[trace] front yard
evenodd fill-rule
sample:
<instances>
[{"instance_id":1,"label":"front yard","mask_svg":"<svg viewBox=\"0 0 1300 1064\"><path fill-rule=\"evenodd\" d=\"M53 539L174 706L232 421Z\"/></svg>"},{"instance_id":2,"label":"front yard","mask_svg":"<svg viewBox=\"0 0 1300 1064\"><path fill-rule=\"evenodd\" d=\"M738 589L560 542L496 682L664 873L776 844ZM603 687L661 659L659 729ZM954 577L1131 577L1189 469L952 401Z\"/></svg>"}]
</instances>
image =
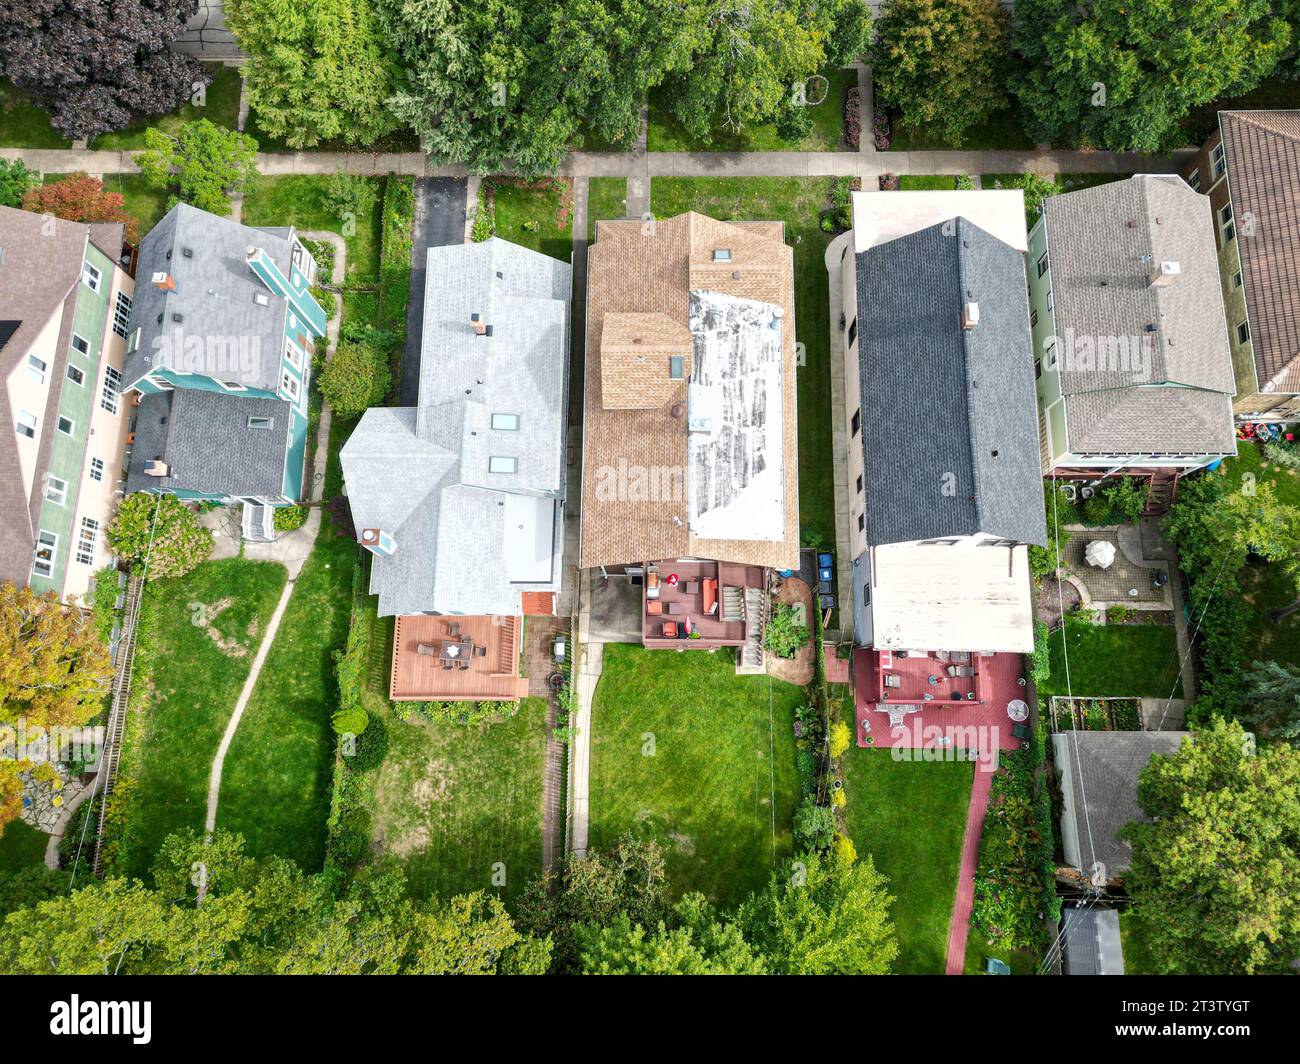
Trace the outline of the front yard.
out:
<instances>
[{"instance_id":1,"label":"front yard","mask_svg":"<svg viewBox=\"0 0 1300 1064\"><path fill-rule=\"evenodd\" d=\"M834 543L833 426L840 415L831 409L830 390L832 348L830 334L829 283L823 255L832 235L820 229L820 213L829 206L830 178L654 178L651 187L652 212L663 219L691 209L721 220L779 220L785 222L785 242L794 248L796 338L803 346L803 363L797 371L801 529L817 535L824 544Z\"/></svg>"},{"instance_id":2,"label":"front yard","mask_svg":"<svg viewBox=\"0 0 1300 1064\"><path fill-rule=\"evenodd\" d=\"M491 186L495 202L496 235L500 238L565 262L572 261L572 185L567 179L553 178L529 184L506 180L493 180Z\"/></svg>"},{"instance_id":3,"label":"front yard","mask_svg":"<svg viewBox=\"0 0 1300 1064\"><path fill-rule=\"evenodd\" d=\"M941 974L945 971L946 953L974 767L972 762L895 761L892 751L853 747L843 757L846 827L860 857L871 855L878 870L890 879L889 891L895 899L892 913L901 947L894 971L903 974Z\"/></svg>"},{"instance_id":4,"label":"front yard","mask_svg":"<svg viewBox=\"0 0 1300 1064\"><path fill-rule=\"evenodd\" d=\"M791 853L793 818L799 795L793 736L794 710L805 700L802 689L761 676L736 676L729 651L648 651L636 645L610 644L605 647L604 670L595 694L591 723L590 847L611 846L622 834L658 841L664 848L669 880L675 895L698 889L718 905L733 906L767 881L774 866Z\"/></svg>"}]
</instances>

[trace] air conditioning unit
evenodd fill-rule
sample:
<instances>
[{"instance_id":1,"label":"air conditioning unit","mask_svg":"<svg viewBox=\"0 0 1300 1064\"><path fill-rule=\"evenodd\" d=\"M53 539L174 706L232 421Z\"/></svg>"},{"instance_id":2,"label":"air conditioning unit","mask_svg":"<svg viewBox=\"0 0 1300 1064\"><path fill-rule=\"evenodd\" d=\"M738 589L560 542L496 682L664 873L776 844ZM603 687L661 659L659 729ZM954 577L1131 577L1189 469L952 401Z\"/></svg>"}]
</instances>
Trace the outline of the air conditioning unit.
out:
<instances>
[{"instance_id":1,"label":"air conditioning unit","mask_svg":"<svg viewBox=\"0 0 1300 1064\"><path fill-rule=\"evenodd\" d=\"M156 459L147 462L144 469L145 475L159 478L168 476L169 472L169 467L166 462Z\"/></svg>"}]
</instances>

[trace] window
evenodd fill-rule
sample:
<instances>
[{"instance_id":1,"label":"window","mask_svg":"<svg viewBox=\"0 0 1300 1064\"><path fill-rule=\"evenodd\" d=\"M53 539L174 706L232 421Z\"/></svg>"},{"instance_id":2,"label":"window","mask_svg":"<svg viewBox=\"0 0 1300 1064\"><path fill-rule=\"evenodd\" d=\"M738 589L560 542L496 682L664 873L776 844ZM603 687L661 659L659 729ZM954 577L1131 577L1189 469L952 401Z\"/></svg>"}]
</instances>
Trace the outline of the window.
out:
<instances>
[{"instance_id":1,"label":"window","mask_svg":"<svg viewBox=\"0 0 1300 1064\"><path fill-rule=\"evenodd\" d=\"M89 566L93 565L99 527L99 522L95 519L87 516L83 516L76 549L76 559L78 563Z\"/></svg>"},{"instance_id":2,"label":"window","mask_svg":"<svg viewBox=\"0 0 1300 1064\"><path fill-rule=\"evenodd\" d=\"M97 293L100 291L102 277L100 271L93 265L88 262L83 262L82 282L93 291Z\"/></svg>"},{"instance_id":3,"label":"window","mask_svg":"<svg viewBox=\"0 0 1300 1064\"><path fill-rule=\"evenodd\" d=\"M91 457L89 476L92 481L102 482L103 480L105 465L103 459L96 457Z\"/></svg>"},{"instance_id":4,"label":"window","mask_svg":"<svg viewBox=\"0 0 1300 1064\"><path fill-rule=\"evenodd\" d=\"M228 382L218 380L217 383L223 389L232 392L243 392L247 390L245 386L237 382Z\"/></svg>"},{"instance_id":5,"label":"window","mask_svg":"<svg viewBox=\"0 0 1300 1064\"><path fill-rule=\"evenodd\" d=\"M52 575L58 548L58 535L42 529L39 533L34 554L33 571L36 575L48 577Z\"/></svg>"},{"instance_id":6,"label":"window","mask_svg":"<svg viewBox=\"0 0 1300 1064\"><path fill-rule=\"evenodd\" d=\"M1211 160L1214 180L1218 180L1226 171L1226 165L1225 150L1221 141L1213 150L1211 154Z\"/></svg>"},{"instance_id":7,"label":"window","mask_svg":"<svg viewBox=\"0 0 1300 1064\"><path fill-rule=\"evenodd\" d=\"M299 399L301 392L301 386L298 380L290 371L287 370L282 373L281 388L289 397L294 403Z\"/></svg>"},{"instance_id":8,"label":"window","mask_svg":"<svg viewBox=\"0 0 1300 1064\"><path fill-rule=\"evenodd\" d=\"M860 408L853 414L851 421L851 436L856 437L860 431L861 423L861 413Z\"/></svg>"},{"instance_id":9,"label":"window","mask_svg":"<svg viewBox=\"0 0 1300 1064\"><path fill-rule=\"evenodd\" d=\"M1222 207L1219 212L1220 225L1223 243L1226 244L1232 241L1235 237L1235 225L1233 219L1233 213L1232 204L1229 202Z\"/></svg>"},{"instance_id":10,"label":"window","mask_svg":"<svg viewBox=\"0 0 1300 1064\"><path fill-rule=\"evenodd\" d=\"M852 346L855 341L857 334L857 322L856 317L850 324L847 336L847 342L849 346Z\"/></svg>"},{"instance_id":11,"label":"window","mask_svg":"<svg viewBox=\"0 0 1300 1064\"><path fill-rule=\"evenodd\" d=\"M491 417L491 429L501 431L517 431L519 427L519 418L517 414L494 413Z\"/></svg>"},{"instance_id":12,"label":"window","mask_svg":"<svg viewBox=\"0 0 1300 1064\"><path fill-rule=\"evenodd\" d=\"M48 367L46 362L34 354L29 354L28 359L28 370L32 377L42 384L45 382Z\"/></svg>"},{"instance_id":13,"label":"window","mask_svg":"<svg viewBox=\"0 0 1300 1064\"><path fill-rule=\"evenodd\" d=\"M672 380L681 380L685 378L684 359L682 356L670 356L669 377Z\"/></svg>"},{"instance_id":14,"label":"window","mask_svg":"<svg viewBox=\"0 0 1300 1064\"><path fill-rule=\"evenodd\" d=\"M1037 276L1041 277L1049 270L1048 253L1044 252L1037 261Z\"/></svg>"},{"instance_id":15,"label":"window","mask_svg":"<svg viewBox=\"0 0 1300 1064\"><path fill-rule=\"evenodd\" d=\"M1051 341L1048 345L1043 354L1043 360L1049 369L1056 370L1055 357L1055 342Z\"/></svg>"},{"instance_id":16,"label":"window","mask_svg":"<svg viewBox=\"0 0 1300 1064\"><path fill-rule=\"evenodd\" d=\"M1237 271L1233 277L1233 288L1241 288L1244 282L1242 271Z\"/></svg>"},{"instance_id":17,"label":"window","mask_svg":"<svg viewBox=\"0 0 1300 1064\"><path fill-rule=\"evenodd\" d=\"M52 475L47 475L45 494L46 499L58 505L66 504L68 486L67 481Z\"/></svg>"},{"instance_id":18,"label":"window","mask_svg":"<svg viewBox=\"0 0 1300 1064\"><path fill-rule=\"evenodd\" d=\"M1049 288L1046 299L1046 308L1049 313L1054 312L1054 302L1053 291Z\"/></svg>"},{"instance_id":19,"label":"window","mask_svg":"<svg viewBox=\"0 0 1300 1064\"><path fill-rule=\"evenodd\" d=\"M1192 171L1188 178L1188 183L1191 188L1196 191L1199 191L1201 186L1201 178L1199 169L1197 169Z\"/></svg>"},{"instance_id":20,"label":"window","mask_svg":"<svg viewBox=\"0 0 1300 1064\"><path fill-rule=\"evenodd\" d=\"M127 352L131 353L138 349L141 337L141 327L138 327L131 335L127 347Z\"/></svg>"},{"instance_id":21,"label":"window","mask_svg":"<svg viewBox=\"0 0 1300 1064\"><path fill-rule=\"evenodd\" d=\"M113 324L113 332L123 338L127 337L130 314L132 306L132 298L119 290L116 295Z\"/></svg>"},{"instance_id":22,"label":"window","mask_svg":"<svg viewBox=\"0 0 1300 1064\"><path fill-rule=\"evenodd\" d=\"M865 531L865 518L864 514L859 514L857 522L859 532Z\"/></svg>"},{"instance_id":23,"label":"window","mask_svg":"<svg viewBox=\"0 0 1300 1064\"><path fill-rule=\"evenodd\" d=\"M79 335L74 333L71 340L71 345L74 350L82 355L89 356L90 347L89 342Z\"/></svg>"},{"instance_id":24,"label":"window","mask_svg":"<svg viewBox=\"0 0 1300 1064\"><path fill-rule=\"evenodd\" d=\"M856 492L860 495L863 491L863 477L860 473L856 479Z\"/></svg>"},{"instance_id":25,"label":"window","mask_svg":"<svg viewBox=\"0 0 1300 1064\"><path fill-rule=\"evenodd\" d=\"M16 430L19 434L31 439L35 438L36 434L37 418L32 414L25 410L19 410L16 421Z\"/></svg>"},{"instance_id":26,"label":"window","mask_svg":"<svg viewBox=\"0 0 1300 1064\"><path fill-rule=\"evenodd\" d=\"M1036 357L1034 361L1035 377L1036 380L1041 378L1042 370L1042 360Z\"/></svg>"},{"instance_id":27,"label":"window","mask_svg":"<svg viewBox=\"0 0 1300 1064\"><path fill-rule=\"evenodd\" d=\"M864 583L862 586L862 601L864 607L870 605L870 587L869 583Z\"/></svg>"},{"instance_id":28,"label":"window","mask_svg":"<svg viewBox=\"0 0 1300 1064\"><path fill-rule=\"evenodd\" d=\"M120 412L120 398L122 379L121 372L111 366L106 366L100 401L100 405L103 410L115 415Z\"/></svg>"},{"instance_id":29,"label":"window","mask_svg":"<svg viewBox=\"0 0 1300 1064\"><path fill-rule=\"evenodd\" d=\"M74 435L75 426L75 422L70 418L64 415L59 415L57 423L58 431L70 436Z\"/></svg>"},{"instance_id":30,"label":"window","mask_svg":"<svg viewBox=\"0 0 1300 1064\"><path fill-rule=\"evenodd\" d=\"M1236 325L1236 333L1239 344L1248 342L1250 338L1250 334L1248 322L1244 321Z\"/></svg>"},{"instance_id":31,"label":"window","mask_svg":"<svg viewBox=\"0 0 1300 1064\"><path fill-rule=\"evenodd\" d=\"M69 363L66 367L66 376L69 381L79 386L84 386L84 372L79 368Z\"/></svg>"},{"instance_id":32,"label":"window","mask_svg":"<svg viewBox=\"0 0 1300 1064\"><path fill-rule=\"evenodd\" d=\"M252 415L247 418L247 428L252 429L259 429L263 430L272 428L274 423L274 418L266 416Z\"/></svg>"},{"instance_id":33,"label":"window","mask_svg":"<svg viewBox=\"0 0 1300 1064\"><path fill-rule=\"evenodd\" d=\"M296 370L301 372L303 364L303 353L292 343L286 341L285 350L285 355L290 365Z\"/></svg>"},{"instance_id":34,"label":"window","mask_svg":"<svg viewBox=\"0 0 1300 1064\"><path fill-rule=\"evenodd\" d=\"M1036 327L1038 323L1038 313L1036 309L1031 309L1031 313L1030 317L1031 327L1032 328Z\"/></svg>"},{"instance_id":35,"label":"window","mask_svg":"<svg viewBox=\"0 0 1300 1064\"><path fill-rule=\"evenodd\" d=\"M488 469L490 473L513 474L517 472L517 458L508 456L490 456Z\"/></svg>"}]
</instances>

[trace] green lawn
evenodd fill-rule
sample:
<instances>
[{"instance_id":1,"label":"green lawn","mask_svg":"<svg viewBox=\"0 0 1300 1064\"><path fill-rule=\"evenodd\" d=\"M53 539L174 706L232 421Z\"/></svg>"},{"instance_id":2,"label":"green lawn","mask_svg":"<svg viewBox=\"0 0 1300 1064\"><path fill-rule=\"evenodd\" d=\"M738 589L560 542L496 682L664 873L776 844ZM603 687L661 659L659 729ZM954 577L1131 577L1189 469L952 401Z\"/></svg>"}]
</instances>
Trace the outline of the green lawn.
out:
<instances>
[{"instance_id":1,"label":"green lawn","mask_svg":"<svg viewBox=\"0 0 1300 1064\"><path fill-rule=\"evenodd\" d=\"M1036 147L1024 129L1019 111L1014 107L1009 107L992 115L987 121L969 130L959 143L955 143L928 129L907 126L895 121L892 126L891 151L960 150L970 151L985 150L1028 150Z\"/></svg>"},{"instance_id":2,"label":"green lawn","mask_svg":"<svg viewBox=\"0 0 1300 1064\"><path fill-rule=\"evenodd\" d=\"M895 901L892 912L901 948L894 970L903 974L943 974L974 767L970 762L895 761L891 751L852 747L845 756L842 763L848 802L844 809L847 831L861 857L870 855L879 871L888 876Z\"/></svg>"},{"instance_id":3,"label":"green lawn","mask_svg":"<svg viewBox=\"0 0 1300 1064\"><path fill-rule=\"evenodd\" d=\"M626 218L626 201L627 183L625 178L596 177L589 180L588 189L588 242L595 241L595 223L600 220L614 220Z\"/></svg>"},{"instance_id":4,"label":"green lawn","mask_svg":"<svg viewBox=\"0 0 1300 1064\"><path fill-rule=\"evenodd\" d=\"M14 820L0 830L0 873L16 871L43 862L49 836L20 820Z\"/></svg>"},{"instance_id":5,"label":"green lawn","mask_svg":"<svg viewBox=\"0 0 1300 1064\"><path fill-rule=\"evenodd\" d=\"M121 130L101 134L91 142L90 147L95 150L132 150L145 148L145 129L152 127L175 136L186 123L205 118L218 125L232 130L237 127L241 79L240 71L236 68L217 64L206 64L206 70L214 79L206 86L203 106L187 103L174 112L164 115L145 117Z\"/></svg>"},{"instance_id":6,"label":"green lawn","mask_svg":"<svg viewBox=\"0 0 1300 1064\"><path fill-rule=\"evenodd\" d=\"M1025 950L1001 950L992 948L978 930L972 927L968 935L964 974L971 975L985 974L985 959L992 957L1003 961L1009 965L1012 975L1036 975L1041 962L1037 955Z\"/></svg>"},{"instance_id":7,"label":"green lawn","mask_svg":"<svg viewBox=\"0 0 1300 1064\"><path fill-rule=\"evenodd\" d=\"M46 113L30 101L26 94L17 89L6 79L0 79L0 147L17 147L67 149L71 144L54 130Z\"/></svg>"},{"instance_id":8,"label":"green lawn","mask_svg":"<svg viewBox=\"0 0 1300 1064\"><path fill-rule=\"evenodd\" d=\"M337 533L326 518L290 599L275 640L225 762L217 826L244 834L250 855L274 854L292 859L309 872L320 869L325 849L325 822L329 811L334 741L330 719L338 704L334 657L347 639L351 599L350 595L357 548L354 541ZM339 425L330 444L335 453L354 425Z\"/></svg>"},{"instance_id":9,"label":"green lawn","mask_svg":"<svg viewBox=\"0 0 1300 1064\"><path fill-rule=\"evenodd\" d=\"M376 193L373 209L369 217L356 220L355 227L347 227L344 219L335 216L324 204L324 194L328 177L324 175L291 175L274 177L258 176L246 191L242 217L243 223L250 226L275 226L294 225L300 229L333 231L343 235L347 246L347 281L374 282L378 276L383 186L383 178L372 178Z\"/></svg>"},{"instance_id":10,"label":"green lawn","mask_svg":"<svg viewBox=\"0 0 1300 1064\"><path fill-rule=\"evenodd\" d=\"M657 840L664 847L670 884L675 895L698 889L720 906L733 906L766 882L775 864L791 853L793 818L799 794L793 743L793 712L803 701L802 689L761 676L736 676L731 653L648 651L638 645L610 644L605 647L604 670L595 694L591 727L590 844L594 849L613 844L624 833Z\"/></svg>"},{"instance_id":11,"label":"green lawn","mask_svg":"<svg viewBox=\"0 0 1300 1064\"><path fill-rule=\"evenodd\" d=\"M801 526L804 533L816 532L824 543L834 543L834 490L832 461L832 429L840 415L830 405L830 321L828 276L823 256L832 235L820 231L820 212L829 206L830 178L660 178L656 177L651 186L652 210L656 217L669 217L691 209L722 220L782 220L785 224L785 241L794 248L796 335L803 348L803 363L797 371Z\"/></svg>"},{"instance_id":12,"label":"green lawn","mask_svg":"<svg viewBox=\"0 0 1300 1064\"><path fill-rule=\"evenodd\" d=\"M783 141L773 124L754 125L734 132L725 129L718 119L710 136L702 140L689 133L671 113L664 89L651 90L649 98L648 150L687 152L712 151L831 151L845 149L843 112L847 90L857 84L856 70L851 69L833 69L822 72L829 84L824 99L810 108L813 124L812 133L796 142ZM815 98L812 85L808 96Z\"/></svg>"},{"instance_id":13,"label":"green lawn","mask_svg":"<svg viewBox=\"0 0 1300 1064\"><path fill-rule=\"evenodd\" d=\"M168 192L148 185L142 174L106 174L103 179L105 190L121 193L124 199L124 208L127 214L136 220L138 227L138 237L143 238L167 212Z\"/></svg>"},{"instance_id":14,"label":"green lawn","mask_svg":"<svg viewBox=\"0 0 1300 1064\"><path fill-rule=\"evenodd\" d=\"M287 576L281 565L235 558L205 563L183 578L150 582L144 598L122 774L135 782L125 809L117 867L131 876L146 877L164 836L185 828L202 830L211 762L250 667L262 633Z\"/></svg>"},{"instance_id":15,"label":"green lawn","mask_svg":"<svg viewBox=\"0 0 1300 1064\"><path fill-rule=\"evenodd\" d=\"M913 190L956 190L956 178L952 175L902 175L899 179L899 189L904 191Z\"/></svg>"},{"instance_id":16,"label":"green lawn","mask_svg":"<svg viewBox=\"0 0 1300 1064\"><path fill-rule=\"evenodd\" d=\"M1122 696L1164 698L1183 698L1175 633L1173 626L1133 624L1094 625L1085 621L1068 620L1064 628L1051 634L1051 678L1038 686L1039 695L1067 694L1066 651L1068 647L1069 688L1075 696Z\"/></svg>"},{"instance_id":17,"label":"green lawn","mask_svg":"<svg viewBox=\"0 0 1300 1064\"><path fill-rule=\"evenodd\" d=\"M556 179L528 185L505 181L495 183L496 236L566 262L572 261L572 209L571 186L567 181Z\"/></svg>"}]
</instances>

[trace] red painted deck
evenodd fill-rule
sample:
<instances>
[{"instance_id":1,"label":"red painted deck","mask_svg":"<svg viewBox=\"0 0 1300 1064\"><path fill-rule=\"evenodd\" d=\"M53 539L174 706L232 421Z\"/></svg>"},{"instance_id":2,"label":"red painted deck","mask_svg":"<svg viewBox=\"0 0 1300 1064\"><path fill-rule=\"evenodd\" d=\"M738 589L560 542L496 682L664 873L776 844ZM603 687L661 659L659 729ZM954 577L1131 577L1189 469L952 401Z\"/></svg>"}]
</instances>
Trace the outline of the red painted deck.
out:
<instances>
[{"instance_id":1,"label":"red painted deck","mask_svg":"<svg viewBox=\"0 0 1300 1064\"><path fill-rule=\"evenodd\" d=\"M1005 712L1010 701L1025 698L1025 689L1017 681L1024 675L1021 655L1005 653L971 659L978 672L975 678L951 678L946 675L946 663L927 656L893 657L892 672L904 674L903 688L884 688L874 649L856 647L852 659L852 677L855 694L857 745L925 749L945 747L968 750L1017 749L1021 742L1012 735L1013 723ZM918 706L917 712L907 714L901 728L891 728L889 716L880 705ZM918 696L928 692L937 693L934 700L926 703ZM972 684L977 697L973 702L964 698ZM940 677L937 685L928 684L929 675ZM880 701L882 691L889 694L888 701Z\"/></svg>"}]
</instances>

